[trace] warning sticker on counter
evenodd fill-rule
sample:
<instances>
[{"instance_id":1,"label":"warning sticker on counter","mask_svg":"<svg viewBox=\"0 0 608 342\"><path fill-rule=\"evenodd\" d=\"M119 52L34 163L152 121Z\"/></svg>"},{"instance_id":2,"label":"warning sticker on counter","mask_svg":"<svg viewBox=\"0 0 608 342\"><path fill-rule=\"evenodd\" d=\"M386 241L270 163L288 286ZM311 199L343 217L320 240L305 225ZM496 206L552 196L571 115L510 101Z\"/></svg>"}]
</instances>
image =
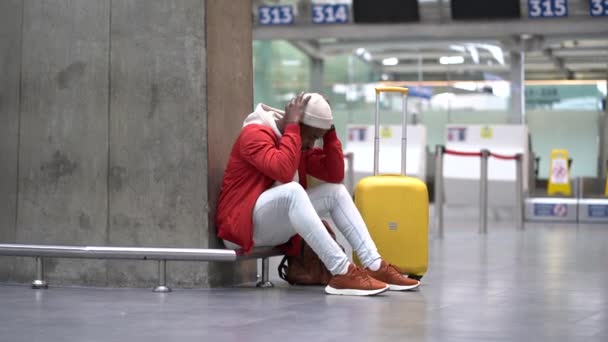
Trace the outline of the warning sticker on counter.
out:
<instances>
[{"instance_id":1,"label":"warning sticker on counter","mask_svg":"<svg viewBox=\"0 0 608 342\"><path fill-rule=\"evenodd\" d=\"M608 205L589 205L588 208L588 215L589 217L598 218L607 218L608 216Z\"/></svg>"},{"instance_id":2,"label":"warning sticker on counter","mask_svg":"<svg viewBox=\"0 0 608 342\"><path fill-rule=\"evenodd\" d=\"M386 138L384 139L391 138L392 138L393 134L392 128L388 126L385 126L381 128L380 133L381 138Z\"/></svg>"},{"instance_id":3,"label":"warning sticker on counter","mask_svg":"<svg viewBox=\"0 0 608 342\"><path fill-rule=\"evenodd\" d=\"M568 163L566 159L557 158L552 160L551 167L551 182L555 184L568 184L569 180L568 179Z\"/></svg>"},{"instance_id":4,"label":"warning sticker on counter","mask_svg":"<svg viewBox=\"0 0 608 342\"><path fill-rule=\"evenodd\" d=\"M544 217L566 217L568 213L568 209L567 204L561 203L553 204L539 203L535 203L534 206L534 215Z\"/></svg>"},{"instance_id":5,"label":"warning sticker on counter","mask_svg":"<svg viewBox=\"0 0 608 342\"><path fill-rule=\"evenodd\" d=\"M481 138L486 139L492 139L493 137L493 132L492 127L488 126L485 126L481 128L480 134Z\"/></svg>"}]
</instances>

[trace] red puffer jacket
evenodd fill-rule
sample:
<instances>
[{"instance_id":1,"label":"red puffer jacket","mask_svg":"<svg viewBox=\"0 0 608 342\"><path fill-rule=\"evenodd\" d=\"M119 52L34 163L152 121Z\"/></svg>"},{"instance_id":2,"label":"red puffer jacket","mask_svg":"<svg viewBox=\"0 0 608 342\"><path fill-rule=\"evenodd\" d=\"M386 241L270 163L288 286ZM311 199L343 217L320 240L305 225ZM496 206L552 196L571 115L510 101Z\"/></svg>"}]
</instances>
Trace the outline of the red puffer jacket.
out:
<instances>
[{"instance_id":1,"label":"red puffer jacket","mask_svg":"<svg viewBox=\"0 0 608 342\"><path fill-rule=\"evenodd\" d=\"M323 147L301 152L301 141L299 124L287 125L281 139L274 133L271 128L263 125L253 124L244 127L234 144L224 176L220 194L216 218L219 238L232 242L242 247L247 254L253 246L253 209L258 197L276 181L283 183L291 182L297 169L301 185L306 188L306 174L327 182L338 183L344 179L344 162L341 144L334 129L325 134Z\"/></svg>"}]
</instances>

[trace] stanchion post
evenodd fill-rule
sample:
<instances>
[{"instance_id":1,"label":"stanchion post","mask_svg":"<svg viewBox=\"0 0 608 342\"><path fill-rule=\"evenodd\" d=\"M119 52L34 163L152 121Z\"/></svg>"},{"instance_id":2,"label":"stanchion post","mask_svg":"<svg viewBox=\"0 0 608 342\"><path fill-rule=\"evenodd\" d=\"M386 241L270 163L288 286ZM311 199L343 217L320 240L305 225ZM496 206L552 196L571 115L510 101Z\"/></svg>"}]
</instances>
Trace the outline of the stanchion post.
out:
<instances>
[{"instance_id":1,"label":"stanchion post","mask_svg":"<svg viewBox=\"0 0 608 342\"><path fill-rule=\"evenodd\" d=\"M438 237L441 239L444 235L443 208L443 193L444 195L443 186L443 160L445 148L443 145L436 145L435 152L435 180L434 189L435 211L436 226L438 231Z\"/></svg>"},{"instance_id":2,"label":"stanchion post","mask_svg":"<svg viewBox=\"0 0 608 342\"><path fill-rule=\"evenodd\" d=\"M264 288L270 288L274 287L273 283L269 280L269 257L264 257L266 258L262 258L262 267L261 278L256 285L257 287Z\"/></svg>"},{"instance_id":3,"label":"stanchion post","mask_svg":"<svg viewBox=\"0 0 608 342\"><path fill-rule=\"evenodd\" d=\"M519 230L523 230L524 228L523 210L524 204L523 178L523 154L519 153L515 155L516 167L516 185L515 213L516 225Z\"/></svg>"},{"instance_id":4,"label":"stanchion post","mask_svg":"<svg viewBox=\"0 0 608 342\"><path fill-rule=\"evenodd\" d=\"M31 285L32 289L46 289L48 288L48 284L44 277L44 261L42 257L35 257L36 269L36 278L32 283Z\"/></svg>"},{"instance_id":5,"label":"stanchion post","mask_svg":"<svg viewBox=\"0 0 608 342\"><path fill-rule=\"evenodd\" d=\"M479 234L487 234L487 211L488 189L488 161L490 153L488 149L482 149L481 152L480 184L479 203L479 212L480 218L479 225Z\"/></svg>"},{"instance_id":6,"label":"stanchion post","mask_svg":"<svg viewBox=\"0 0 608 342\"><path fill-rule=\"evenodd\" d=\"M355 175L354 170L354 153L350 152L346 155L347 159L347 164L348 168L347 175L347 187L348 191L352 194L354 193L354 179Z\"/></svg>"},{"instance_id":7,"label":"stanchion post","mask_svg":"<svg viewBox=\"0 0 608 342\"><path fill-rule=\"evenodd\" d=\"M153 292L166 293L173 291L167 286L166 285L166 260L159 260L158 265L158 272L159 284L153 290Z\"/></svg>"}]
</instances>

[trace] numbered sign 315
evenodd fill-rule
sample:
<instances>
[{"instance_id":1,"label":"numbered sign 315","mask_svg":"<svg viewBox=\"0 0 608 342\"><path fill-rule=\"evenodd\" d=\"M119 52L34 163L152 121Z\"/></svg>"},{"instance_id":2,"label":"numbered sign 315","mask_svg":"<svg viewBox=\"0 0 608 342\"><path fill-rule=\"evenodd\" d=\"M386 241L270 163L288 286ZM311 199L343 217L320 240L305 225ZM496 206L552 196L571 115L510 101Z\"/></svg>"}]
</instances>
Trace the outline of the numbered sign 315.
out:
<instances>
[{"instance_id":1,"label":"numbered sign 315","mask_svg":"<svg viewBox=\"0 0 608 342\"><path fill-rule=\"evenodd\" d=\"M564 17L568 16L568 0L528 0L528 16L531 18L545 18Z\"/></svg>"},{"instance_id":2,"label":"numbered sign 315","mask_svg":"<svg viewBox=\"0 0 608 342\"><path fill-rule=\"evenodd\" d=\"M589 0L590 6L590 12L591 16L608 16L608 0Z\"/></svg>"},{"instance_id":3,"label":"numbered sign 315","mask_svg":"<svg viewBox=\"0 0 608 342\"><path fill-rule=\"evenodd\" d=\"M348 23L349 19L349 9L346 4L328 5L323 5L319 4L317 5L313 5L312 10L312 20L314 24L337 24Z\"/></svg>"},{"instance_id":4,"label":"numbered sign 315","mask_svg":"<svg viewBox=\"0 0 608 342\"><path fill-rule=\"evenodd\" d=\"M294 13L293 6L259 6L258 9L258 23L261 25L289 25L294 23Z\"/></svg>"}]
</instances>

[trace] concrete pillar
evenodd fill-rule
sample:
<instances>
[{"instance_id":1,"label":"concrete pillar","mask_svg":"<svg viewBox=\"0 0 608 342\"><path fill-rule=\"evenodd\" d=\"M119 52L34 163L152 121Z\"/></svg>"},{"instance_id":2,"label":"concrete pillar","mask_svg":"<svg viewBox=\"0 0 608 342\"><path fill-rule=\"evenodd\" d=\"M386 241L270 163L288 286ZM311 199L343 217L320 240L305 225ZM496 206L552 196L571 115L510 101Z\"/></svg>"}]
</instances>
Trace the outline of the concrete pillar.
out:
<instances>
[{"instance_id":1,"label":"concrete pillar","mask_svg":"<svg viewBox=\"0 0 608 342\"><path fill-rule=\"evenodd\" d=\"M145 1L139 0L112 1L110 43L110 74L109 85L111 92L109 115L108 245L183 247L206 247L209 238L200 231L207 231L207 214L204 209L207 203L207 179L206 116L207 92L206 82L205 11L203 2L191 0ZM140 263L129 261L108 261L108 284L155 286L156 263ZM168 269L168 279L181 279L187 286L207 282L205 273L197 264L170 262Z\"/></svg>"},{"instance_id":2,"label":"concrete pillar","mask_svg":"<svg viewBox=\"0 0 608 342\"><path fill-rule=\"evenodd\" d=\"M21 0L0 1L0 147L0 242L9 243L14 243L16 234L17 182L18 163L20 95L19 91L21 64L21 34L23 5ZM7 279L12 272L15 258L7 258L0 259L0 279Z\"/></svg>"},{"instance_id":3,"label":"concrete pillar","mask_svg":"<svg viewBox=\"0 0 608 342\"><path fill-rule=\"evenodd\" d=\"M525 109L525 51L510 51L510 77L511 81L510 86L511 93L508 122L515 124L526 124Z\"/></svg>"},{"instance_id":4,"label":"concrete pillar","mask_svg":"<svg viewBox=\"0 0 608 342\"><path fill-rule=\"evenodd\" d=\"M32 1L8 0L0 3L0 133L0 241L39 244L94 245L203 248L218 247L213 217L223 173L233 141L240 130L242 119L252 108L251 1L195 0L81 0ZM155 262L63 259L49 258L44 265L51 284L71 284L151 287L156 283L157 267ZM172 262L168 266L168 282L177 286L207 286L255 280L255 261L220 267L208 263ZM34 263L31 259L0 257L0 280L31 281Z\"/></svg>"},{"instance_id":5,"label":"concrete pillar","mask_svg":"<svg viewBox=\"0 0 608 342\"><path fill-rule=\"evenodd\" d=\"M324 93L324 61L325 60L313 57L310 57L310 91L320 93Z\"/></svg>"},{"instance_id":6,"label":"concrete pillar","mask_svg":"<svg viewBox=\"0 0 608 342\"><path fill-rule=\"evenodd\" d=\"M19 147L16 243L100 245L108 243L108 149L110 50L110 1L59 1L22 1L23 11L22 16ZM104 284L106 280L106 261L91 260L47 259L44 266L54 284L72 283L93 284ZM18 259L13 274L17 279L29 279L34 271L34 263L29 259Z\"/></svg>"},{"instance_id":7,"label":"concrete pillar","mask_svg":"<svg viewBox=\"0 0 608 342\"><path fill-rule=\"evenodd\" d=\"M212 248L224 246L218 243L214 221L214 215L224 170L227 164L233 143L240 131L244 117L253 110L253 93L251 0L230 1L220 0L206 0L207 54L207 122L208 170L207 174L208 186L208 246ZM209 274L209 285L214 286L256 280L256 261L246 261L238 264L210 263Z\"/></svg>"}]
</instances>

